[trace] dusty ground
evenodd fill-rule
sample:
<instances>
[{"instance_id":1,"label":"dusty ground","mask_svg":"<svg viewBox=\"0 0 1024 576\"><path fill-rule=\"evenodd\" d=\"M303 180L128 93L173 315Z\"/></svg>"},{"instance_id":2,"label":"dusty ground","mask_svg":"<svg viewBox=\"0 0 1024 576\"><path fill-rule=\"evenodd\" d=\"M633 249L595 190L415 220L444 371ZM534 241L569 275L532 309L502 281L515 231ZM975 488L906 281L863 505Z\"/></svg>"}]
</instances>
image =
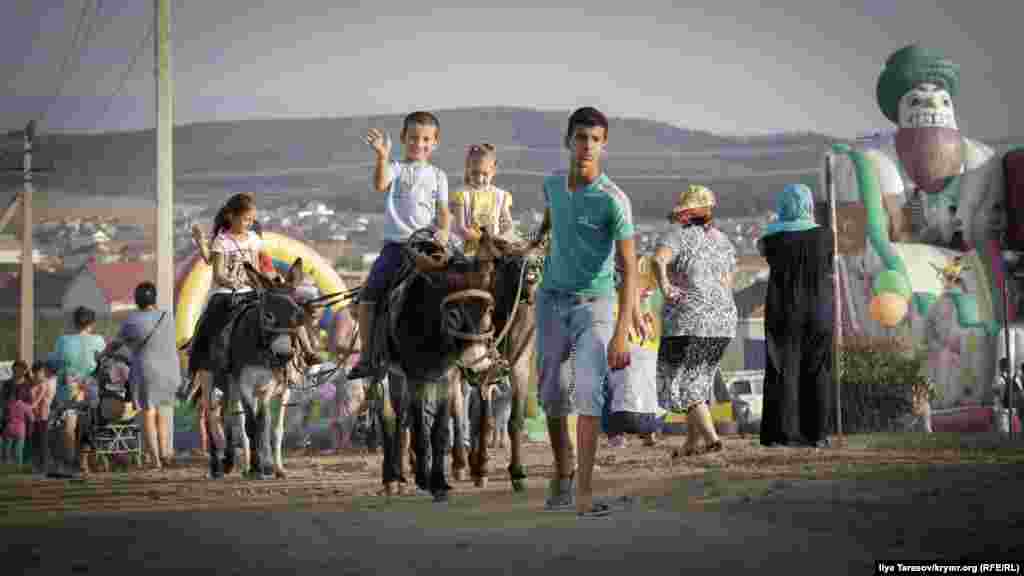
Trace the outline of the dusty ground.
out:
<instances>
[{"instance_id":1,"label":"dusty ground","mask_svg":"<svg viewBox=\"0 0 1024 576\"><path fill-rule=\"evenodd\" d=\"M200 462L161 472L94 473L85 481L54 481L10 474L0 480L0 537L7 547L7 558L25 574L106 572L119 566L145 565L146 570L196 574L273 573L391 574L481 571L557 570L627 566L678 571L781 567L789 573L869 573L878 560L1024 559L1024 498L1020 498L1024 468L1024 449L985 438L851 436L842 447L826 450L758 447L753 439L729 438L724 453L687 459L671 458L683 438L667 438L658 448L601 449L598 492L617 499L618 511L607 519L577 520L573 514L542 512L550 456L546 445L530 444L525 451L530 479L527 494L510 493L503 450L496 450L491 484L485 491L460 482L446 506L407 496L389 501L374 495L379 487L380 456L354 453L337 456L295 455L287 461L291 474L287 480L249 481L237 477L215 482L206 479Z\"/></svg>"}]
</instances>

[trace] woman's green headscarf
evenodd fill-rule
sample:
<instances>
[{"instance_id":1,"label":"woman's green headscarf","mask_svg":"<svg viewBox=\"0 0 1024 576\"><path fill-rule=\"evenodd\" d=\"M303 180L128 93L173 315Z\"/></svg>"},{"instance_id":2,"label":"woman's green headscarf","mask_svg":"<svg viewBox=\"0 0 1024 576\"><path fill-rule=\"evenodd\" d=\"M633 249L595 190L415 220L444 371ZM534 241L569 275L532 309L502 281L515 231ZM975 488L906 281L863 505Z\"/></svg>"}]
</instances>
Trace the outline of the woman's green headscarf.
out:
<instances>
[{"instance_id":1,"label":"woman's green headscarf","mask_svg":"<svg viewBox=\"0 0 1024 576\"><path fill-rule=\"evenodd\" d=\"M777 219L766 226L765 231L762 237L781 232L794 231L802 231L817 228L818 224L814 221L814 202L812 192L806 184L789 184L776 197L776 211Z\"/></svg>"}]
</instances>

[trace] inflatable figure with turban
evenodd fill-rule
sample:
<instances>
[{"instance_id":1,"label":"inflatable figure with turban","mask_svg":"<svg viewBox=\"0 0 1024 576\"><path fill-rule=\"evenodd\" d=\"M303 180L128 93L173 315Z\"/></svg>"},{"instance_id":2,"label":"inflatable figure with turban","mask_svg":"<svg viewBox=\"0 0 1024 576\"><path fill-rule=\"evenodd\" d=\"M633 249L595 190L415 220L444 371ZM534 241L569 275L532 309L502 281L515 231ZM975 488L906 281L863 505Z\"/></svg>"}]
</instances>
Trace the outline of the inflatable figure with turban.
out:
<instances>
[{"instance_id":1,"label":"inflatable figure with turban","mask_svg":"<svg viewBox=\"0 0 1024 576\"><path fill-rule=\"evenodd\" d=\"M988 146L963 136L958 127L954 101L960 93L960 67L940 53L914 44L896 51L887 60L876 86L877 102L884 116L898 126L895 137L878 150L867 150L836 144L835 150L850 157L855 171L860 198L866 210L866 234L870 246L880 259L883 267L874 282L872 308L887 327L900 323L912 303L920 316L925 316L935 296L915 293L904 254L895 244L929 245L956 252L989 250L989 221L994 202L988 186L978 184L976 170L990 162L996 154ZM998 259L997 255L987 254L986 260Z\"/></svg>"}]
</instances>

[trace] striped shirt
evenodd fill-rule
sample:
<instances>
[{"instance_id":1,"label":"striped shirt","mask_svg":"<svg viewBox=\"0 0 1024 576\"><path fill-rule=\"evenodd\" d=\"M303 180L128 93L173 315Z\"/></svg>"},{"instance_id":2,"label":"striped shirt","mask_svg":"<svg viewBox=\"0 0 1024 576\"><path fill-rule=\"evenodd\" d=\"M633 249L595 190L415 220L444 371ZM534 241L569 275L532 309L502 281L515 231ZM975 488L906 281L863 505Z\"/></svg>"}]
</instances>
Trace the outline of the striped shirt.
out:
<instances>
[{"instance_id":1,"label":"striped shirt","mask_svg":"<svg viewBox=\"0 0 1024 576\"><path fill-rule=\"evenodd\" d=\"M912 233L915 237L920 236L927 226L927 221L925 215L924 200L924 192L916 188L910 192L907 207L910 213L910 220Z\"/></svg>"}]
</instances>

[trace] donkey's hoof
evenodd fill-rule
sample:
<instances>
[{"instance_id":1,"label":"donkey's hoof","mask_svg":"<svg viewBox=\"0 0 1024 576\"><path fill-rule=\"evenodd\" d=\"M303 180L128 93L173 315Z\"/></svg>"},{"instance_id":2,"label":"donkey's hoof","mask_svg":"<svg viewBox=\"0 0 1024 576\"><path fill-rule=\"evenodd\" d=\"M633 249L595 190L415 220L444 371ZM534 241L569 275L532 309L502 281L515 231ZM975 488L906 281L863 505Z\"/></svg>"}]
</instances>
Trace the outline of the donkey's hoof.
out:
<instances>
[{"instance_id":1,"label":"donkey's hoof","mask_svg":"<svg viewBox=\"0 0 1024 576\"><path fill-rule=\"evenodd\" d=\"M466 469L457 469L453 471L453 479L456 481L464 481L466 478Z\"/></svg>"},{"instance_id":2,"label":"donkey's hoof","mask_svg":"<svg viewBox=\"0 0 1024 576\"><path fill-rule=\"evenodd\" d=\"M276 478L283 479L287 478L288 474L284 469L278 468L279 469L275 469L274 474Z\"/></svg>"},{"instance_id":3,"label":"donkey's hoof","mask_svg":"<svg viewBox=\"0 0 1024 576\"><path fill-rule=\"evenodd\" d=\"M475 486L479 488L486 488L488 484L488 477L477 477L473 480Z\"/></svg>"}]
</instances>

